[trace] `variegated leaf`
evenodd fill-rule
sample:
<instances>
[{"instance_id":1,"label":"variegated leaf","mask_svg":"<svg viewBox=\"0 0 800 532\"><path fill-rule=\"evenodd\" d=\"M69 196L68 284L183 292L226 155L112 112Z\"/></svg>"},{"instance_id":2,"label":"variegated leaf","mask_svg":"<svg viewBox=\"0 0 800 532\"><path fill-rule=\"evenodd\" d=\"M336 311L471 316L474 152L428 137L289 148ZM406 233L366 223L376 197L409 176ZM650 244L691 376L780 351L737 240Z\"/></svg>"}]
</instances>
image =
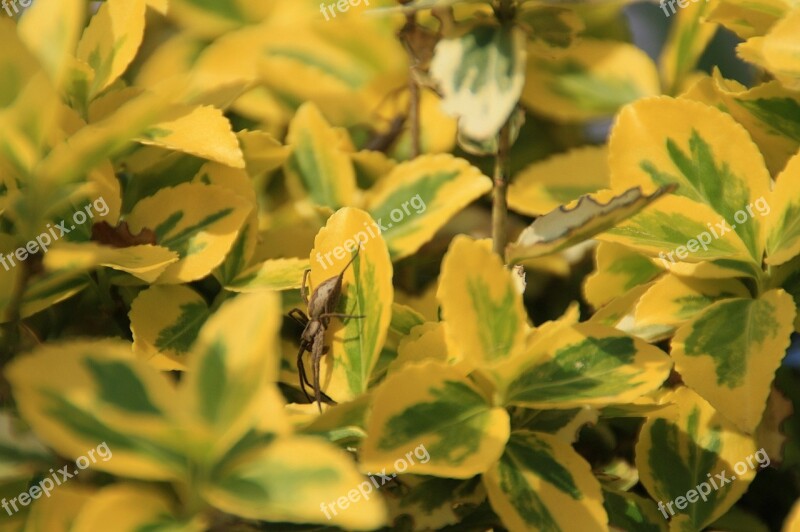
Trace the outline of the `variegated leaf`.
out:
<instances>
[{"instance_id":1,"label":"variegated leaf","mask_svg":"<svg viewBox=\"0 0 800 532\"><path fill-rule=\"evenodd\" d=\"M679 329L672 340L672 356L684 382L698 392L721 413L734 422L742 431L753 432L761 419L775 372L788 347L796 311L792 298L782 289L766 291L756 299L734 298L716 302Z\"/></svg>"},{"instance_id":2,"label":"variegated leaf","mask_svg":"<svg viewBox=\"0 0 800 532\"><path fill-rule=\"evenodd\" d=\"M404 472L400 468L408 455L421 446L429 456L428 462L418 461L412 465L405 464L409 473L459 478L468 478L486 471L501 455L509 435L509 418L505 409L493 406L480 390L456 369L436 360L420 364L412 364L391 375L375 390L373 406L367 425L368 436L362 446L361 465L362 471Z\"/></svg>"},{"instance_id":3,"label":"variegated leaf","mask_svg":"<svg viewBox=\"0 0 800 532\"><path fill-rule=\"evenodd\" d=\"M594 476L588 463L566 443L552 436L528 431L515 431L511 435L503 455L482 478L493 508L510 531L543 530L554 531L589 530L607 530L607 516L604 509L600 484Z\"/></svg>"}]
</instances>

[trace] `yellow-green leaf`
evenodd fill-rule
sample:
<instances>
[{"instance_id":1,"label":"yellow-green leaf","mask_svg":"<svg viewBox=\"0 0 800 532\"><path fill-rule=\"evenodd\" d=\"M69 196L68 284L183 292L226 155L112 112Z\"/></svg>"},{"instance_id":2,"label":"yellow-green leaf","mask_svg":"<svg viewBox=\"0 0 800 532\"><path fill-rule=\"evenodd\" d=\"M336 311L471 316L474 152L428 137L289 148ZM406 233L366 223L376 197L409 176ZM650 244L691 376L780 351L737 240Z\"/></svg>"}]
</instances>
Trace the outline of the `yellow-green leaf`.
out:
<instances>
[{"instance_id":1,"label":"yellow-green leaf","mask_svg":"<svg viewBox=\"0 0 800 532\"><path fill-rule=\"evenodd\" d=\"M595 308L601 307L635 287L651 280L662 271L652 260L624 246L609 242L600 242L596 249L596 271L587 277L584 286L584 293L587 301Z\"/></svg>"},{"instance_id":2,"label":"yellow-green leaf","mask_svg":"<svg viewBox=\"0 0 800 532\"><path fill-rule=\"evenodd\" d=\"M604 506L609 516L609 524L616 529L643 532L665 532L669 529L667 521L659 513L655 503L651 500L633 493L604 488L603 492L604 498Z\"/></svg>"},{"instance_id":3,"label":"yellow-green leaf","mask_svg":"<svg viewBox=\"0 0 800 532\"><path fill-rule=\"evenodd\" d=\"M265 290L280 290L295 289L301 286L304 271L310 268L308 259L290 258L283 259L266 260L249 268L241 273L232 281L225 285L225 289L237 292L255 292Z\"/></svg>"},{"instance_id":4,"label":"yellow-green leaf","mask_svg":"<svg viewBox=\"0 0 800 532\"><path fill-rule=\"evenodd\" d=\"M667 399L676 404L651 415L642 427L635 451L636 464L642 483L653 498L660 503L659 510L663 517L683 518L691 530L701 530L726 512L745 492L754 476L754 470L745 462L748 458L757 468L762 458L757 459L755 443L752 438L741 433L698 395L686 387L679 387ZM738 464L744 464L743 470Z\"/></svg>"},{"instance_id":5,"label":"yellow-green leaf","mask_svg":"<svg viewBox=\"0 0 800 532\"><path fill-rule=\"evenodd\" d=\"M424 155L397 166L365 195L365 208L378 223L377 229L386 241L394 261L412 254L433 237L436 232L454 215L470 203L491 189L491 181L466 161L447 154L434 155Z\"/></svg>"},{"instance_id":6,"label":"yellow-green leaf","mask_svg":"<svg viewBox=\"0 0 800 532\"><path fill-rule=\"evenodd\" d=\"M135 359L129 344L118 340L78 341L40 347L31 354L16 359L9 367L6 373L23 417L46 442L61 454L78 458L104 441L113 454L113 459L98 460L91 465L95 469L132 478L163 480L181 478L186 472L186 460L180 451L182 443L174 425L180 403L173 384L164 376L144 362Z\"/></svg>"},{"instance_id":7,"label":"yellow-green leaf","mask_svg":"<svg viewBox=\"0 0 800 532\"><path fill-rule=\"evenodd\" d=\"M156 123L144 130L136 140L142 144L162 147L167 149L180 151L236 168L245 168L245 162L236 137L228 120L219 109L211 106L185 106L175 105Z\"/></svg>"},{"instance_id":8,"label":"yellow-green leaf","mask_svg":"<svg viewBox=\"0 0 800 532\"><path fill-rule=\"evenodd\" d=\"M334 209L352 204L356 190L355 171L347 153L341 149L337 132L328 123L314 103L305 103L299 108L290 125L286 143L291 147L291 152L284 166L290 188L298 199L307 194L314 203Z\"/></svg>"},{"instance_id":9,"label":"yellow-green leaf","mask_svg":"<svg viewBox=\"0 0 800 532\"><path fill-rule=\"evenodd\" d=\"M715 302L724 299L749 297L749 292L746 286L737 279L718 279L708 280L667 274L656 281L642 297L636 307L635 314L635 320L638 326L657 325L679 326Z\"/></svg>"},{"instance_id":10,"label":"yellow-green leaf","mask_svg":"<svg viewBox=\"0 0 800 532\"><path fill-rule=\"evenodd\" d=\"M155 285L141 292L131 304L129 316L133 338L133 349L137 356L148 361L159 369L186 369L186 356L195 340L199 331L210 315L207 303L202 297L189 287L181 285L173 286L163 286Z\"/></svg>"},{"instance_id":11,"label":"yellow-green leaf","mask_svg":"<svg viewBox=\"0 0 800 532\"><path fill-rule=\"evenodd\" d=\"M493 406L475 386L456 369L441 362L431 361L423 364L412 364L395 373L389 375L374 393L373 406L367 422L367 437L362 446L361 471L400 473L407 467L409 473L458 478L468 478L488 470L492 463L500 458L509 435L509 418L505 409ZM412 465L402 463L420 446L430 458L427 462L417 461Z\"/></svg>"},{"instance_id":12,"label":"yellow-green leaf","mask_svg":"<svg viewBox=\"0 0 800 532\"><path fill-rule=\"evenodd\" d=\"M144 35L145 17L145 0L109 0L103 3L84 32L77 47L76 57L90 66L95 73L89 93L90 100L117 79L127 68L136 55Z\"/></svg>"},{"instance_id":13,"label":"yellow-green leaf","mask_svg":"<svg viewBox=\"0 0 800 532\"><path fill-rule=\"evenodd\" d=\"M506 269L498 256L492 252L488 241L475 241L466 236L458 236L453 241L443 261L437 297L441 304L448 341L454 352L462 353L466 360L478 367L486 367L507 359L517 353L524 347L527 324L527 317L522 300L510 271Z\"/></svg>"},{"instance_id":14,"label":"yellow-green leaf","mask_svg":"<svg viewBox=\"0 0 800 532\"><path fill-rule=\"evenodd\" d=\"M514 532L536 530L560 531L585 530L607 530L607 516L603 506L603 499L600 484L594 476L588 463L569 445L553 436L527 431L514 431L502 456L483 477L491 506L500 517L505 527Z\"/></svg>"},{"instance_id":15,"label":"yellow-green leaf","mask_svg":"<svg viewBox=\"0 0 800 532\"><path fill-rule=\"evenodd\" d=\"M720 23L743 39L764 34L793 7L797 6L796 0L718 0L707 18L711 21Z\"/></svg>"},{"instance_id":16,"label":"yellow-green leaf","mask_svg":"<svg viewBox=\"0 0 800 532\"><path fill-rule=\"evenodd\" d=\"M317 235L310 257L311 267L310 281L312 290L328 279L340 274L360 242L362 246L353 262L344 273L341 301L335 311L346 315L365 316L361 318L332 318L324 341L331 350L322 358L321 381L327 394L339 402L354 398L367 390L371 373L377 362L387 334L391 317L391 302L393 298L392 266L386 245L380 235L371 238L365 229L375 224L366 212L352 208L344 208L335 213Z\"/></svg>"},{"instance_id":17,"label":"yellow-green leaf","mask_svg":"<svg viewBox=\"0 0 800 532\"><path fill-rule=\"evenodd\" d=\"M196 183L185 183L174 187L163 188L154 195L140 201L126 218L132 233L137 234L145 228L154 231L158 244L179 254L180 260L168 267L157 281L164 283L177 283L195 280L205 276L221 263L235 241L242 224L253 206L241 197L221 187Z\"/></svg>"},{"instance_id":18,"label":"yellow-green leaf","mask_svg":"<svg viewBox=\"0 0 800 532\"><path fill-rule=\"evenodd\" d=\"M675 194L709 207L725 220L741 239L753 260L760 265L763 251L763 223L758 216L753 217L745 209L761 197L769 196L770 179L763 158L744 128L730 116L712 107L688 100L661 97L638 101L622 110L614 127L610 142L611 183L614 189L623 189L638 185L648 188L672 183L678 185ZM716 223L719 219L709 218L704 223ZM631 145L637 145L636 151L629 149Z\"/></svg>"},{"instance_id":19,"label":"yellow-green leaf","mask_svg":"<svg viewBox=\"0 0 800 532\"><path fill-rule=\"evenodd\" d=\"M775 265L782 264L800 254L800 154L793 157L778 178L772 194L769 198L769 205L764 201L762 207L766 206L767 222L767 240L766 244L767 252L766 264Z\"/></svg>"},{"instance_id":20,"label":"yellow-green leaf","mask_svg":"<svg viewBox=\"0 0 800 532\"><path fill-rule=\"evenodd\" d=\"M528 108L561 121L578 121L611 116L622 106L643 97L660 94L660 86L657 70L652 60L632 44L584 38L569 48L555 55L550 51L530 49L522 101Z\"/></svg>"},{"instance_id":21,"label":"yellow-green leaf","mask_svg":"<svg viewBox=\"0 0 800 532\"><path fill-rule=\"evenodd\" d=\"M521 28L513 26L476 25L461 36L441 39L436 46L429 73L438 84L444 96L442 107L445 112L459 118L459 130L473 139L482 140L495 136L517 105L525 79L524 72L527 54L525 43L525 33Z\"/></svg>"},{"instance_id":22,"label":"yellow-green leaf","mask_svg":"<svg viewBox=\"0 0 800 532\"><path fill-rule=\"evenodd\" d=\"M698 392L721 413L726 416L744 431L752 432L761 420L775 372L784 356L789 343L796 311L793 299L782 289L767 291L757 299L735 298L716 302L677 331L672 342L672 356L684 382Z\"/></svg>"},{"instance_id":23,"label":"yellow-green leaf","mask_svg":"<svg viewBox=\"0 0 800 532\"><path fill-rule=\"evenodd\" d=\"M679 7L674 21L670 26L669 33L661 53L659 60L660 71L663 84L669 94L676 94L688 76L695 67L698 61L717 30L717 24L705 22L705 18L713 5L707 2L693 2L686 6ZM664 3L660 5L666 15L675 14L676 8L673 3Z\"/></svg>"},{"instance_id":24,"label":"yellow-green leaf","mask_svg":"<svg viewBox=\"0 0 800 532\"><path fill-rule=\"evenodd\" d=\"M222 305L203 326L188 356L189 370L181 385L181 403L191 414L205 441L214 448L215 455L224 452L242 436L256 426L264 406L261 400L267 384L276 381L280 354L278 336L281 320L279 297L273 291L240 295Z\"/></svg>"},{"instance_id":25,"label":"yellow-green leaf","mask_svg":"<svg viewBox=\"0 0 800 532\"><path fill-rule=\"evenodd\" d=\"M90 504L85 504L70 528L71 532L92 532L106 528L113 522L114 530L120 532L135 532L148 529L168 530L178 532L201 532L208 529L205 519L184 520L177 517L180 512L169 492L153 487L147 487L130 484L113 484L93 494Z\"/></svg>"},{"instance_id":26,"label":"yellow-green leaf","mask_svg":"<svg viewBox=\"0 0 800 532\"><path fill-rule=\"evenodd\" d=\"M44 262L48 269L70 271L77 273L92 270L101 266L126 272L146 282L153 282L172 264L178 260L178 254L162 246L146 245L141 245L119 248L97 244L93 242L74 243L61 242L44 256Z\"/></svg>"},{"instance_id":27,"label":"yellow-green leaf","mask_svg":"<svg viewBox=\"0 0 800 532\"><path fill-rule=\"evenodd\" d=\"M338 526L347 530L371 530L386 524L387 512L380 495L376 493L371 481L358 473L352 460L348 454L317 438L307 437L286 437L246 453L240 453L218 469L203 490L205 498L214 506L228 513L247 518L279 522L315 523ZM344 497L344 505L336 505Z\"/></svg>"},{"instance_id":28,"label":"yellow-green leaf","mask_svg":"<svg viewBox=\"0 0 800 532\"><path fill-rule=\"evenodd\" d=\"M617 195L605 190L593 195L586 195L564 207L560 207L539 218L524 230L514 242L507 247L507 258L511 264L561 251L584 241L617 225L624 220L634 215L658 198L672 191L674 187L666 186L658 189L651 194L646 194L638 187L630 189L621 194Z\"/></svg>"},{"instance_id":29,"label":"yellow-green leaf","mask_svg":"<svg viewBox=\"0 0 800 532\"><path fill-rule=\"evenodd\" d=\"M797 52L797 36L800 25L800 9L793 9L774 25L764 37L753 37L738 46L737 51L742 58L755 63L768 71L787 88L793 90L800 90L800 56Z\"/></svg>"},{"instance_id":30,"label":"yellow-green leaf","mask_svg":"<svg viewBox=\"0 0 800 532\"><path fill-rule=\"evenodd\" d=\"M556 329L559 334L545 333L540 329L534 332L524 353L512 360L500 370L505 387L504 398L506 404L524 406L530 408L572 408L587 405L598 406L635 399L658 388L669 375L672 363L665 353L643 341L612 328L589 323L566 327L562 325Z\"/></svg>"},{"instance_id":31,"label":"yellow-green leaf","mask_svg":"<svg viewBox=\"0 0 800 532\"><path fill-rule=\"evenodd\" d=\"M606 147L591 146L573 149L565 154L557 154L544 161L533 163L515 175L508 188L508 205L511 210L527 215L536 216L549 212L582 196L596 192L609 187L608 151Z\"/></svg>"},{"instance_id":32,"label":"yellow-green leaf","mask_svg":"<svg viewBox=\"0 0 800 532\"><path fill-rule=\"evenodd\" d=\"M27 10L18 25L19 38L24 41L28 48L37 55L55 85L61 85L68 66L70 57L76 47L82 26L85 8L85 4L79 0L38 0Z\"/></svg>"}]
</instances>

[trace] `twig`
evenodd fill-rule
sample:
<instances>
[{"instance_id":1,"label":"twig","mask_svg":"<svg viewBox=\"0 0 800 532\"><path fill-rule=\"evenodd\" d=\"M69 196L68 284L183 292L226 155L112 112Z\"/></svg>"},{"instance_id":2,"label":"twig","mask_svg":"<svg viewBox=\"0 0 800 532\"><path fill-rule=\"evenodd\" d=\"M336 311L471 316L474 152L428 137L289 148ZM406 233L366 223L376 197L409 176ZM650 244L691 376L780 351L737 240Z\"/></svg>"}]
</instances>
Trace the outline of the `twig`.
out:
<instances>
[{"instance_id":1,"label":"twig","mask_svg":"<svg viewBox=\"0 0 800 532\"><path fill-rule=\"evenodd\" d=\"M507 203L507 189L510 176L510 118L499 131L498 149L495 160L493 180L492 231L493 250L505 263L505 251L507 239L507 218L508 214Z\"/></svg>"}]
</instances>

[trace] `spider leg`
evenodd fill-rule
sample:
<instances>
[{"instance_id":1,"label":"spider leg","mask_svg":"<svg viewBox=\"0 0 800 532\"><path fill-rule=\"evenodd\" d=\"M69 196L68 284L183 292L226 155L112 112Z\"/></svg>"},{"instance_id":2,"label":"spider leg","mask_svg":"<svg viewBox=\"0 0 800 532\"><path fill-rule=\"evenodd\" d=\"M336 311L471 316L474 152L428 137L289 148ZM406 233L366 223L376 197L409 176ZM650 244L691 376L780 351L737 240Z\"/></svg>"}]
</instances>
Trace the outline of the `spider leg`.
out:
<instances>
[{"instance_id":1,"label":"spider leg","mask_svg":"<svg viewBox=\"0 0 800 532\"><path fill-rule=\"evenodd\" d=\"M301 325L305 327L309 321L308 317L301 309L295 308L289 311L288 316L292 318Z\"/></svg>"},{"instance_id":2,"label":"spider leg","mask_svg":"<svg viewBox=\"0 0 800 532\"><path fill-rule=\"evenodd\" d=\"M311 271L309 268L304 271L303 279L301 287L301 297L308 308L308 304L309 306L308 292L306 287L307 283L307 278Z\"/></svg>"},{"instance_id":3,"label":"spider leg","mask_svg":"<svg viewBox=\"0 0 800 532\"><path fill-rule=\"evenodd\" d=\"M312 348L312 359L315 397L320 413L322 412L321 405L320 369L320 365L321 359L324 353L324 344L323 346L324 337L321 333L315 336Z\"/></svg>"},{"instance_id":4,"label":"spider leg","mask_svg":"<svg viewBox=\"0 0 800 532\"><path fill-rule=\"evenodd\" d=\"M320 316L320 318L336 317L341 318L354 318L358 319L367 317L364 315L352 315L337 313L325 313Z\"/></svg>"},{"instance_id":5,"label":"spider leg","mask_svg":"<svg viewBox=\"0 0 800 532\"><path fill-rule=\"evenodd\" d=\"M306 389L305 384L310 384L306 375L302 357L304 353L307 349L307 344L301 343L300 349L298 353L297 360L297 364L299 376L300 386L301 389L304 394L309 402L311 402L311 398Z\"/></svg>"}]
</instances>

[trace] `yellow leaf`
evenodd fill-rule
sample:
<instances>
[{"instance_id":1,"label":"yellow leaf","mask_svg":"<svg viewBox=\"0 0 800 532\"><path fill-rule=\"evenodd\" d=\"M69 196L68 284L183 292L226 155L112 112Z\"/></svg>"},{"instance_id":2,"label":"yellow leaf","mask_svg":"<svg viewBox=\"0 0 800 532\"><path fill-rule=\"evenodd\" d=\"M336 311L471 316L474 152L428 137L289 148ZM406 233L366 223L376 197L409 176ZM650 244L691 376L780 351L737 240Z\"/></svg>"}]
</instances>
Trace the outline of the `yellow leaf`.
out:
<instances>
[{"instance_id":1,"label":"yellow leaf","mask_svg":"<svg viewBox=\"0 0 800 532\"><path fill-rule=\"evenodd\" d=\"M611 116L622 106L640 98L660 94L660 87L657 70L653 62L647 55L632 44L586 38L580 40L562 52L554 54L549 50L539 50L530 46L525 85L522 95L522 102L535 111L562 121L571 122Z\"/></svg>"},{"instance_id":2,"label":"yellow leaf","mask_svg":"<svg viewBox=\"0 0 800 532\"><path fill-rule=\"evenodd\" d=\"M55 85L61 86L68 67L70 58L78 42L79 35L82 28L85 6L84 2L77 0L40 0L33 3L19 22L18 29L20 38L38 57Z\"/></svg>"},{"instance_id":3,"label":"yellow leaf","mask_svg":"<svg viewBox=\"0 0 800 532\"><path fill-rule=\"evenodd\" d=\"M387 175L365 194L365 208L377 222L394 260L413 254L425 243L453 216L467 205L491 189L491 181L466 161L447 154L420 156L408 162L399 164Z\"/></svg>"},{"instance_id":4,"label":"yellow leaf","mask_svg":"<svg viewBox=\"0 0 800 532\"><path fill-rule=\"evenodd\" d=\"M77 46L76 57L90 66L95 74L88 96L90 100L117 79L127 68L136 55L144 34L145 18L145 0L109 0L103 3L84 32Z\"/></svg>"},{"instance_id":5,"label":"yellow leaf","mask_svg":"<svg viewBox=\"0 0 800 532\"><path fill-rule=\"evenodd\" d=\"M514 176L508 190L508 204L510 209L526 215L537 216L551 211L580 197L609 187L608 151L605 146L593 146L574 149L567 153L555 155L544 161L531 164Z\"/></svg>"},{"instance_id":6,"label":"yellow leaf","mask_svg":"<svg viewBox=\"0 0 800 532\"><path fill-rule=\"evenodd\" d=\"M305 103L298 110L291 122L287 136L287 144L291 146L291 153L284 166L290 188L298 199L308 194L313 202L319 205L335 208L352 204L356 190L355 172L347 154L339 148L338 135L312 103Z\"/></svg>"},{"instance_id":7,"label":"yellow leaf","mask_svg":"<svg viewBox=\"0 0 800 532\"><path fill-rule=\"evenodd\" d=\"M93 242L75 243L61 242L44 256L44 261L48 269L79 272L92 270L100 266L108 267L117 270L126 272L146 282L153 282L172 264L178 260L178 255L165 247L150 245L141 245L119 248L102 245Z\"/></svg>"},{"instance_id":8,"label":"yellow leaf","mask_svg":"<svg viewBox=\"0 0 800 532\"><path fill-rule=\"evenodd\" d=\"M672 340L672 356L684 382L703 396L713 406L745 432L752 433L761 420L775 372L784 356L789 343L796 311L793 298L780 288L763 293L758 299L734 298L717 301L680 328Z\"/></svg>"},{"instance_id":9,"label":"yellow leaf","mask_svg":"<svg viewBox=\"0 0 800 532\"><path fill-rule=\"evenodd\" d=\"M371 226L375 223L366 212L352 208L343 208L329 218L325 227L318 233L310 256L311 268L310 282L312 291L324 281L340 274L360 243L362 247L353 262L344 273L341 301L335 312L364 317L360 318L332 318L324 341L331 350L322 358L321 381L327 394L338 401L348 401L367 390L370 377L386 338L391 317L391 303L393 299L392 266L384 240L378 235L372 236Z\"/></svg>"},{"instance_id":10,"label":"yellow leaf","mask_svg":"<svg viewBox=\"0 0 800 532\"><path fill-rule=\"evenodd\" d=\"M367 422L367 439L362 443L360 470L390 474L394 472L439 476L453 478L469 478L485 471L501 456L509 436L510 427L508 414L504 408L492 406L479 390L457 369L440 362L431 360L421 364L412 364L388 376L374 393L373 407ZM420 422L419 411L426 412L432 422Z\"/></svg>"},{"instance_id":11,"label":"yellow leaf","mask_svg":"<svg viewBox=\"0 0 800 532\"><path fill-rule=\"evenodd\" d=\"M505 268L500 258L492 252L488 241L478 242L465 236L456 236L442 262L442 270L437 297L441 305L448 342L453 352L463 353L464 358L476 367L487 367L512 357L524 347L527 325L527 317L520 294L517 289L511 272Z\"/></svg>"},{"instance_id":12,"label":"yellow leaf","mask_svg":"<svg viewBox=\"0 0 800 532\"><path fill-rule=\"evenodd\" d=\"M221 187L196 183L185 183L174 187L163 188L155 194L137 203L126 219L132 233L137 234L145 228L154 230L158 244L179 254L180 260L168 267L157 281L163 283L177 283L195 280L203 277L221 263L237 238L238 232L253 206L239 196Z\"/></svg>"},{"instance_id":13,"label":"yellow leaf","mask_svg":"<svg viewBox=\"0 0 800 532\"><path fill-rule=\"evenodd\" d=\"M642 483L653 498L660 503L659 509L662 515L685 520L683 530L701 530L725 513L746 491L755 474L747 459L756 467L762 460L755 461L755 443L752 438L741 433L729 422L722 417L701 397L687 387L680 387L664 399L675 404L650 415L641 430L635 451L636 464ZM672 460L663 460L664 455L669 455Z\"/></svg>"}]
</instances>

